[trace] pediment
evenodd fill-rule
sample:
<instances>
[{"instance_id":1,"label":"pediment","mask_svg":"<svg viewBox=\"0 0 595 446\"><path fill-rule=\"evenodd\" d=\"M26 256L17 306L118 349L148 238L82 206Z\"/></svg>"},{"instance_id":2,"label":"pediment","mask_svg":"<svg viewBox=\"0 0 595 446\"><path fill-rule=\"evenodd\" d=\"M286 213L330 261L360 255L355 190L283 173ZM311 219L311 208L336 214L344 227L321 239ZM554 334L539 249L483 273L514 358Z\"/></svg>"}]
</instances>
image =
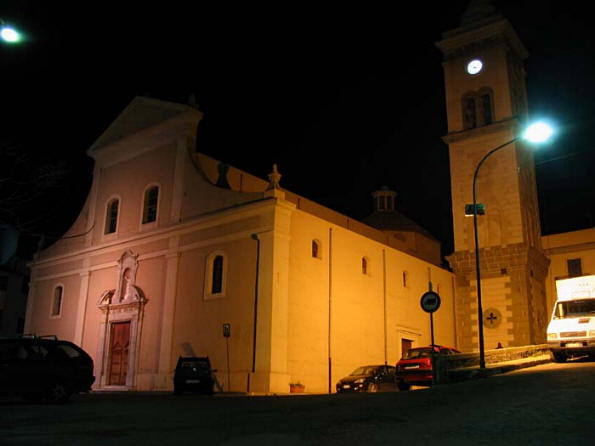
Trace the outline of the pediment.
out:
<instances>
[{"instance_id":1,"label":"pediment","mask_svg":"<svg viewBox=\"0 0 595 446\"><path fill-rule=\"evenodd\" d=\"M187 105L158 100L156 99L138 96L134 98L131 102L109 126L93 144L88 151L89 156L102 147L107 146L128 136L134 135L142 130L149 128L173 118L179 115L190 112L199 113L195 108Z\"/></svg>"}]
</instances>

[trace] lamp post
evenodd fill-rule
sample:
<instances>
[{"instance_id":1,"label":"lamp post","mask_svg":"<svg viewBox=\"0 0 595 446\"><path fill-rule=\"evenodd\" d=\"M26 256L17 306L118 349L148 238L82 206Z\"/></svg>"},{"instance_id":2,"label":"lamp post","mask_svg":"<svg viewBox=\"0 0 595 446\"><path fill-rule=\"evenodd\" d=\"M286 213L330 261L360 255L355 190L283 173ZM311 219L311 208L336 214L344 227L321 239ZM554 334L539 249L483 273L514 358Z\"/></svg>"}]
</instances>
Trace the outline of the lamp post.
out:
<instances>
[{"instance_id":1,"label":"lamp post","mask_svg":"<svg viewBox=\"0 0 595 446\"><path fill-rule=\"evenodd\" d=\"M475 170L473 178L473 212L474 232L476 273L477 293L478 319L479 353L480 370L485 368L485 357L483 331L483 317L481 289L480 258L477 219L478 212L477 195L477 179L479 170L486 159L494 153L507 146L521 139L527 140L533 143L538 143L547 141L553 133L552 128L547 124L543 122L538 122L528 127L522 136L518 136L504 143L489 151L479 162Z\"/></svg>"}]
</instances>

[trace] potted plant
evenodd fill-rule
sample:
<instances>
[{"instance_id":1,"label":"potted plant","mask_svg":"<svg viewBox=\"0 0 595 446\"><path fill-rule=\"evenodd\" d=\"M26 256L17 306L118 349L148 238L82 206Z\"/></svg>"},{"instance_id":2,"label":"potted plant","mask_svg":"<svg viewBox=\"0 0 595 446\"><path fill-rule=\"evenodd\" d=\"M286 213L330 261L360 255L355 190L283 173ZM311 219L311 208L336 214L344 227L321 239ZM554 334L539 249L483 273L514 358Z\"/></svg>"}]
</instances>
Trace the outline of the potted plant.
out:
<instances>
[{"instance_id":1,"label":"potted plant","mask_svg":"<svg viewBox=\"0 0 595 446\"><path fill-rule=\"evenodd\" d=\"M289 384L290 388L290 393L303 393L306 386L298 381L297 382L293 382Z\"/></svg>"}]
</instances>

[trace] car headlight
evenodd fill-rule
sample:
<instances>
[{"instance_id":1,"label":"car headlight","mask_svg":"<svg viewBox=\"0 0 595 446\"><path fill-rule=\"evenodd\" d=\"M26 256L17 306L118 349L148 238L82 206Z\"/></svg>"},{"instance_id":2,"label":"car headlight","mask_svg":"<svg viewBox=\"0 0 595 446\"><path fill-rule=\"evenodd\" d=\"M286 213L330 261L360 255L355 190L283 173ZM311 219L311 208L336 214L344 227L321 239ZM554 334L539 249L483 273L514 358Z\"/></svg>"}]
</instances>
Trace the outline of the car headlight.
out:
<instances>
[{"instance_id":1,"label":"car headlight","mask_svg":"<svg viewBox=\"0 0 595 446\"><path fill-rule=\"evenodd\" d=\"M361 379L356 379L358 380L354 381L354 384L361 384L365 381L364 380L363 378L359 378Z\"/></svg>"},{"instance_id":2,"label":"car headlight","mask_svg":"<svg viewBox=\"0 0 595 446\"><path fill-rule=\"evenodd\" d=\"M557 333L547 333L547 339L550 340L554 340L558 338L558 337Z\"/></svg>"}]
</instances>

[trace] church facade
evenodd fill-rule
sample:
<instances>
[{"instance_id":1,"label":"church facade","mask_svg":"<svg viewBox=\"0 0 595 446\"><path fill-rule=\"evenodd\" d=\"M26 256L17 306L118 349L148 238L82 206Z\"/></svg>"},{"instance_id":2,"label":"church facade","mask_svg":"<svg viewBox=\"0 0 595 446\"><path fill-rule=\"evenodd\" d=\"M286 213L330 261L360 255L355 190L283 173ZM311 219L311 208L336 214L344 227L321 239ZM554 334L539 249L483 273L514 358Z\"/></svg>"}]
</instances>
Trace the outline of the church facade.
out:
<instances>
[{"instance_id":1,"label":"church facade","mask_svg":"<svg viewBox=\"0 0 595 446\"><path fill-rule=\"evenodd\" d=\"M442 306L435 315L435 342L454 346L455 340L454 275L439 266L439 244L422 234L412 235L412 229L383 231L353 220L280 188L280 176L275 167L267 182L196 152L194 135L202 114L192 107L139 97L135 99L87 152L95 161L92 187L80 216L63 238L42 252L31 264L32 276L25 331L73 340L91 354L95 364L96 388L157 390L172 388L172 373L179 356L209 356L224 390L287 394L290 382L301 382L312 392L332 391L337 380L363 364L394 364L408 347L430 344L429 315L420 309L420 297L430 286L442 296ZM378 213L394 211L394 194L380 190Z\"/></svg>"}]
</instances>

